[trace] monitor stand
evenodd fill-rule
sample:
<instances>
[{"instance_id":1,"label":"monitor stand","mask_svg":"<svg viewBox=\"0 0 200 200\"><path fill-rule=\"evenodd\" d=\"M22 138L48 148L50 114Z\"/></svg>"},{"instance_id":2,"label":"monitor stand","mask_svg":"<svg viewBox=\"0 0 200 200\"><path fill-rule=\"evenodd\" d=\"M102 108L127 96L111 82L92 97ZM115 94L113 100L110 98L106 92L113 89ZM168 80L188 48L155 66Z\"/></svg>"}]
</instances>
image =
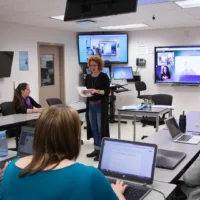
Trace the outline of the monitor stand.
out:
<instances>
[{"instance_id":1,"label":"monitor stand","mask_svg":"<svg viewBox=\"0 0 200 200\"><path fill-rule=\"evenodd\" d=\"M116 108L115 104L116 100L116 95L115 97L114 92L119 86L120 88L120 85L116 85L116 87L112 87L110 88L111 90L111 95L109 97L109 105L110 105L109 109L110 113L109 120L110 123L118 123L118 120L115 120L115 106ZM120 123L127 124L127 121L124 121L120 120Z\"/></svg>"}]
</instances>

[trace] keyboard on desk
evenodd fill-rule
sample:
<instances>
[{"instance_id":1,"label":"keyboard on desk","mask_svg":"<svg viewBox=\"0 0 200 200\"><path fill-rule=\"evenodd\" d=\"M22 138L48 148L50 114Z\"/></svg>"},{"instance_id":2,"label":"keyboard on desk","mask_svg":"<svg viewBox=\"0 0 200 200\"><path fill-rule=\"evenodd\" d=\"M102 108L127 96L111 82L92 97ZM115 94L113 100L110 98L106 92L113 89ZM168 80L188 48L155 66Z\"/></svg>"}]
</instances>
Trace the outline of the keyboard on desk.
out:
<instances>
[{"instance_id":1,"label":"keyboard on desk","mask_svg":"<svg viewBox=\"0 0 200 200\"><path fill-rule=\"evenodd\" d=\"M130 186L128 186L125 191L124 194L125 199L128 200L139 200L144 198L144 196L145 196L150 192L150 188L146 187L140 187L132 185ZM115 185L116 181L114 180L109 180L110 183L114 183Z\"/></svg>"},{"instance_id":2,"label":"keyboard on desk","mask_svg":"<svg viewBox=\"0 0 200 200\"><path fill-rule=\"evenodd\" d=\"M178 140L178 141L182 141L186 142L190 140L193 136L191 135L183 135L179 137Z\"/></svg>"}]
</instances>

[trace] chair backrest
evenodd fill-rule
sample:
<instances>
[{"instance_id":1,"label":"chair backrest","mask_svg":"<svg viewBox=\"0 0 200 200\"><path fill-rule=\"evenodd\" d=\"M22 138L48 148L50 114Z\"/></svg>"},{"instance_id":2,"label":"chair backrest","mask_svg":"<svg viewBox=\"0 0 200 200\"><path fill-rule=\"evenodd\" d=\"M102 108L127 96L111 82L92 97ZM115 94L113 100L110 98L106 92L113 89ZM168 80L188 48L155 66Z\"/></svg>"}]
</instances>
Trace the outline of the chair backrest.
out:
<instances>
[{"instance_id":1,"label":"chair backrest","mask_svg":"<svg viewBox=\"0 0 200 200\"><path fill-rule=\"evenodd\" d=\"M5 102L1 104L0 103L1 111L3 116L15 114L14 107L13 106L13 102Z\"/></svg>"},{"instance_id":2,"label":"chair backrest","mask_svg":"<svg viewBox=\"0 0 200 200\"><path fill-rule=\"evenodd\" d=\"M141 81L136 81L135 83L135 87L138 92L143 91L147 89L145 82Z\"/></svg>"},{"instance_id":3,"label":"chair backrest","mask_svg":"<svg viewBox=\"0 0 200 200\"><path fill-rule=\"evenodd\" d=\"M49 98L47 99L46 100L46 101L49 106L58 105L62 105L63 104L61 100L58 98Z\"/></svg>"},{"instance_id":4,"label":"chair backrest","mask_svg":"<svg viewBox=\"0 0 200 200\"><path fill-rule=\"evenodd\" d=\"M165 94L155 94L157 95L152 95L152 101L153 101L155 105L172 105L173 97L171 95Z\"/></svg>"}]
</instances>

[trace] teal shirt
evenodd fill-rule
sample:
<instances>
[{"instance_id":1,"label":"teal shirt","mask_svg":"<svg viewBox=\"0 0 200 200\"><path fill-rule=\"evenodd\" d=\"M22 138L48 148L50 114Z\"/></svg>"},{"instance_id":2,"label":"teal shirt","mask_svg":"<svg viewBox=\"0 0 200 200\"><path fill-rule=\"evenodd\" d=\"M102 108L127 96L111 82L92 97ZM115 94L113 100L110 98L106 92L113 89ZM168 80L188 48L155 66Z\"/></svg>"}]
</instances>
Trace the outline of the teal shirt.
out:
<instances>
[{"instance_id":1,"label":"teal shirt","mask_svg":"<svg viewBox=\"0 0 200 200\"><path fill-rule=\"evenodd\" d=\"M112 189L108 181L101 172L97 169L93 167L89 167L78 163L72 165L61 169L39 172L34 175L25 175L23 178L19 178L18 176L22 168L18 168L15 164L17 159L11 162L7 167L4 174L1 191L1 200L116 200L118 199L116 195Z\"/></svg>"}]
</instances>

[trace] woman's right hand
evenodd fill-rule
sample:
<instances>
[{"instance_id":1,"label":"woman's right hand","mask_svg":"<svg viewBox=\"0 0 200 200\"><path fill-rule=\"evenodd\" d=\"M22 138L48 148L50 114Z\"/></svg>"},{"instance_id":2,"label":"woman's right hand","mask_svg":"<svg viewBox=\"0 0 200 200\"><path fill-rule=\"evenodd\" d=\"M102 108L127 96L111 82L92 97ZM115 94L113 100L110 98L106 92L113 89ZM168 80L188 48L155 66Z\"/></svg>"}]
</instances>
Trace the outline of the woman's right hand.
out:
<instances>
[{"instance_id":1,"label":"woman's right hand","mask_svg":"<svg viewBox=\"0 0 200 200\"><path fill-rule=\"evenodd\" d=\"M123 194L126 188L127 188L127 184L126 186L122 180L117 180L115 184L111 184L112 187L117 196L118 196L119 200L126 200Z\"/></svg>"}]
</instances>

